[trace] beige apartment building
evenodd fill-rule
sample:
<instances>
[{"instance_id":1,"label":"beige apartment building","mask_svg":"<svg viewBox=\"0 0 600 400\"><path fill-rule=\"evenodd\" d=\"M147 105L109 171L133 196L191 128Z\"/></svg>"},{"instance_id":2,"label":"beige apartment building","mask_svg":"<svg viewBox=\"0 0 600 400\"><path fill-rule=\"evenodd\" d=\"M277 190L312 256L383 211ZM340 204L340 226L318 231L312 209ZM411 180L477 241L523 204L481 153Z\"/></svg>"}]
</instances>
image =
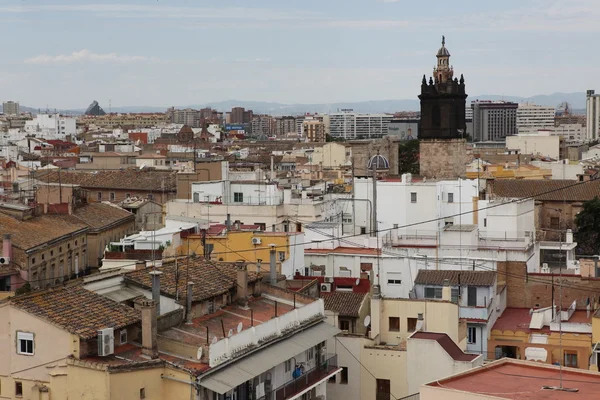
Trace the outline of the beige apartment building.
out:
<instances>
[{"instance_id":1,"label":"beige apartment building","mask_svg":"<svg viewBox=\"0 0 600 400\"><path fill-rule=\"evenodd\" d=\"M321 143L326 141L325 130L325 125L322 121L316 120L305 120L303 123L302 129L305 136L309 142L314 142Z\"/></svg>"},{"instance_id":2,"label":"beige apartment building","mask_svg":"<svg viewBox=\"0 0 600 400\"><path fill-rule=\"evenodd\" d=\"M112 113L101 116L90 116L86 115L79 118L77 123L100 129L104 129L127 128L132 129L156 127L157 126L169 123L169 116L165 113L139 113L117 114Z\"/></svg>"}]
</instances>

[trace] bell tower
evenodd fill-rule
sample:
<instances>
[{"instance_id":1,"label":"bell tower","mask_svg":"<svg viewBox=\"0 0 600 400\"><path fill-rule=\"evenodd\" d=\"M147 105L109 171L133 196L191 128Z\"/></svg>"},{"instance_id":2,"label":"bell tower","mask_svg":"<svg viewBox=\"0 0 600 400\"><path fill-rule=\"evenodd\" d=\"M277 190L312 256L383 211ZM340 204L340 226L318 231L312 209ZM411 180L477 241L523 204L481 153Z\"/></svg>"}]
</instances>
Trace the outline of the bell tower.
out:
<instances>
[{"instance_id":1,"label":"bell tower","mask_svg":"<svg viewBox=\"0 0 600 400\"><path fill-rule=\"evenodd\" d=\"M438 83L444 83L449 80L451 81L453 77L453 69L449 62L450 56L449 52L445 46L445 36L442 36L442 47L438 51L437 56L437 67L435 67L433 71L433 75Z\"/></svg>"}]
</instances>

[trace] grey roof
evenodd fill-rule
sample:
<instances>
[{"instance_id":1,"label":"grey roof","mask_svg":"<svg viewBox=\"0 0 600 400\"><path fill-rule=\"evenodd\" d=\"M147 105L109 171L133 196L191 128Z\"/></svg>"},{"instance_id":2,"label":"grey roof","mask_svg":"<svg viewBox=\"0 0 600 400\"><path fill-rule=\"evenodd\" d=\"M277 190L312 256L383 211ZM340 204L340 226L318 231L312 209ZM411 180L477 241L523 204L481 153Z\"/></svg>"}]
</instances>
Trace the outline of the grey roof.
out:
<instances>
[{"instance_id":1,"label":"grey roof","mask_svg":"<svg viewBox=\"0 0 600 400\"><path fill-rule=\"evenodd\" d=\"M447 48L443 45L438 51L437 53L437 57L449 57L450 55L450 54Z\"/></svg>"},{"instance_id":2,"label":"grey roof","mask_svg":"<svg viewBox=\"0 0 600 400\"><path fill-rule=\"evenodd\" d=\"M460 284L462 286L492 286L496 281L496 271L479 271L457 270L420 270L415 280L415 285L420 284L427 285L442 286L446 278L451 286L456 286Z\"/></svg>"},{"instance_id":3,"label":"grey roof","mask_svg":"<svg viewBox=\"0 0 600 400\"><path fill-rule=\"evenodd\" d=\"M386 170L390 168L390 165L388 159L382 155L379 154L372 156L369 161L367 167L370 171L374 167L378 170Z\"/></svg>"}]
</instances>

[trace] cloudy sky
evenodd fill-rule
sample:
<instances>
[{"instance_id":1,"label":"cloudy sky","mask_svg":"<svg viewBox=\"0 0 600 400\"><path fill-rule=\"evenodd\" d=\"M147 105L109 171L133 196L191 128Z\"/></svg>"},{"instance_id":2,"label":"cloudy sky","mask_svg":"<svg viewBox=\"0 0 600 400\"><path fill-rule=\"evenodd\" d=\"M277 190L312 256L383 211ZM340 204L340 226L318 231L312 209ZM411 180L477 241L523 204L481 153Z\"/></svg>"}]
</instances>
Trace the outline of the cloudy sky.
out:
<instances>
[{"instance_id":1,"label":"cloudy sky","mask_svg":"<svg viewBox=\"0 0 600 400\"><path fill-rule=\"evenodd\" d=\"M231 99L299 103L314 103L415 98L423 75L431 72L443 33L446 37L455 71L464 73L470 95L499 94L527 96L600 88L599 64L600 0L456 0L452 1L372 0L157 0L120 1L0 0L0 31L3 39L0 66L0 100L19 100L22 104L36 107L85 108L94 98L107 108L109 98L114 106L141 105L163 106L197 104Z\"/></svg>"}]
</instances>

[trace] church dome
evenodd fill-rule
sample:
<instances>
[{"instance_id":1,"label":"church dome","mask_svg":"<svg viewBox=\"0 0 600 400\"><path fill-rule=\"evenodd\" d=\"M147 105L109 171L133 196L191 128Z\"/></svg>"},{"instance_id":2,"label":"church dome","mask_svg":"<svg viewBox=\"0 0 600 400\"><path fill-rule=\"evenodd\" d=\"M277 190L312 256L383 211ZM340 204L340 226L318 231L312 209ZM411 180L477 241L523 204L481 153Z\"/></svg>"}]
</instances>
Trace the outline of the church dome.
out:
<instances>
[{"instance_id":1,"label":"church dome","mask_svg":"<svg viewBox=\"0 0 600 400\"><path fill-rule=\"evenodd\" d=\"M385 157L379 154L372 156L369 161L367 166L370 171L374 168L377 170L389 170L390 165L388 159Z\"/></svg>"}]
</instances>

